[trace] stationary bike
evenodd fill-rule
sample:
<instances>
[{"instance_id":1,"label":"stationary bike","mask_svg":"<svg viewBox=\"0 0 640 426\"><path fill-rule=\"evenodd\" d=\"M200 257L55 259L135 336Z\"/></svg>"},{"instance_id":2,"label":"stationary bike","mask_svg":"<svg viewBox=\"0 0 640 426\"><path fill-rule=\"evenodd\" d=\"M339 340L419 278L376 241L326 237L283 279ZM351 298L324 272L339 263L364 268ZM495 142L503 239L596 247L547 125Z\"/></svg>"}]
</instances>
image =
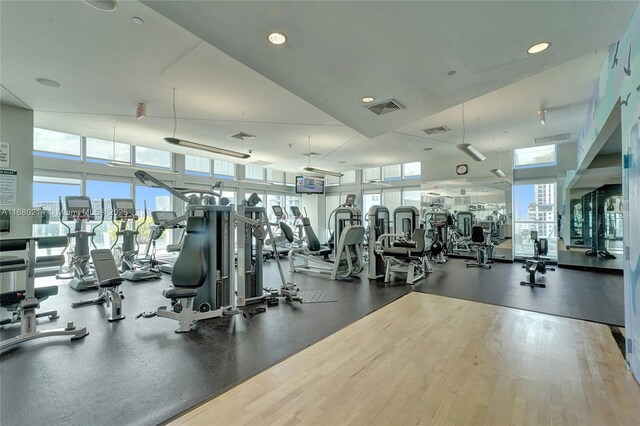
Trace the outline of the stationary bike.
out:
<instances>
[{"instance_id":1,"label":"stationary bike","mask_svg":"<svg viewBox=\"0 0 640 426\"><path fill-rule=\"evenodd\" d=\"M548 240L545 238L538 238L538 231L531 231L530 237L534 244L534 258L526 259L523 268L526 269L529 275L529 282L522 281L519 285L534 287L546 288L545 283L536 283L536 273L544 274L548 271L555 271L555 268L548 267L546 263L550 259L542 257L548 254Z\"/></svg>"},{"instance_id":2,"label":"stationary bike","mask_svg":"<svg viewBox=\"0 0 640 426\"><path fill-rule=\"evenodd\" d=\"M112 222L118 229L116 235L116 239L111 247L117 265L122 277L127 280L134 282L161 278L161 271L152 265L143 266L137 258L139 251L139 245L137 240L140 228L147 222L147 210L145 201L144 216L144 220L135 228L135 223L138 218L133 199L112 199ZM119 238L122 237L122 245L118 246ZM120 222L119 226L116 221Z\"/></svg>"},{"instance_id":3,"label":"stationary bike","mask_svg":"<svg viewBox=\"0 0 640 426\"><path fill-rule=\"evenodd\" d=\"M94 243L95 231L104 221L104 198L101 202L101 221L89 230L85 230L89 221L95 220L95 214L93 216L91 198L84 196L65 196L65 208L63 211L62 200L61 196L59 199L60 217L60 221L63 226L67 228L67 237L70 241L73 239L73 247L67 250L68 260L68 267L62 268L56 276L57 279L67 279L71 278L68 285L76 291L84 291L98 287L97 279L94 271L90 265L90 241L92 246L97 249ZM74 230L64 223L63 212L66 212L67 220L75 222Z\"/></svg>"}]
</instances>

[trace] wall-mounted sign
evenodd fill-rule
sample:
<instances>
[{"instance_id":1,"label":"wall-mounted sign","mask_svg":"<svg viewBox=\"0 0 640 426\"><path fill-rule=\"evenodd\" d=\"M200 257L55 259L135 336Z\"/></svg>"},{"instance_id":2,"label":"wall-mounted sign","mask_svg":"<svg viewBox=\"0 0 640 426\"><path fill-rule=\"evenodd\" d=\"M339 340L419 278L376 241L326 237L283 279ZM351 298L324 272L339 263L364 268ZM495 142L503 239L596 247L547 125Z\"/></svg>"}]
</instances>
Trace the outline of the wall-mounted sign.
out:
<instances>
[{"instance_id":1,"label":"wall-mounted sign","mask_svg":"<svg viewBox=\"0 0 640 426\"><path fill-rule=\"evenodd\" d=\"M0 206L15 206L17 203L17 171L13 170L0 170Z\"/></svg>"},{"instance_id":2,"label":"wall-mounted sign","mask_svg":"<svg viewBox=\"0 0 640 426\"><path fill-rule=\"evenodd\" d=\"M10 144L6 142L0 142L0 168L6 168L10 167Z\"/></svg>"}]
</instances>

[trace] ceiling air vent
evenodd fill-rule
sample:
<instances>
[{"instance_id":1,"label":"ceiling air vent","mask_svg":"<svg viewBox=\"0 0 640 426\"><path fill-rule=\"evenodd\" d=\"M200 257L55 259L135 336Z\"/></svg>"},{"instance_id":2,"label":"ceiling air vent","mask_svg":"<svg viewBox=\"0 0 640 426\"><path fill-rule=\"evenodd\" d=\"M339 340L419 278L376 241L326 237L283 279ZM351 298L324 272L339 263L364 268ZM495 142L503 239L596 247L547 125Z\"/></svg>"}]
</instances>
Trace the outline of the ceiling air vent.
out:
<instances>
[{"instance_id":1,"label":"ceiling air vent","mask_svg":"<svg viewBox=\"0 0 640 426\"><path fill-rule=\"evenodd\" d=\"M390 113L396 111L405 109L405 107L396 100L392 99L387 101L366 107L370 111L377 115L382 115Z\"/></svg>"},{"instance_id":2,"label":"ceiling air vent","mask_svg":"<svg viewBox=\"0 0 640 426\"><path fill-rule=\"evenodd\" d=\"M251 164L259 166L267 166L273 164L273 163L266 161L258 160L260 161L254 161L249 163Z\"/></svg>"},{"instance_id":3,"label":"ceiling air vent","mask_svg":"<svg viewBox=\"0 0 640 426\"><path fill-rule=\"evenodd\" d=\"M315 156L319 156L322 154L315 152L310 152L302 154L304 156L310 157Z\"/></svg>"},{"instance_id":4,"label":"ceiling air vent","mask_svg":"<svg viewBox=\"0 0 640 426\"><path fill-rule=\"evenodd\" d=\"M422 130L428 135L430 135L447 132L451 130L445 125L441 125L443 126L434 127Z\"/></svg>"},{"instance_id":5,"label":"ceiling air vent","mask_svg":"<svg viewBox=\"0 0 640 426\"><path fill-rule=\"evenodd\" d=\"M570 135L570 133L561 133L563 134L558 134L551 136L538 138L534 138L534 143L537 144L546 144L566 142L569 141Z\"/></svg>"},{"instance_id":6,"label":"ceiling air vent","mask_svg":"<svg viewBox=\"0 0 640 426\"><path fill-rule=\"evenodd\" d=\"M254 138L257 136L243 132L239 132L239 133L231 135L231 137L242 140L249 140Z\"/></svg>"}]
</instances>

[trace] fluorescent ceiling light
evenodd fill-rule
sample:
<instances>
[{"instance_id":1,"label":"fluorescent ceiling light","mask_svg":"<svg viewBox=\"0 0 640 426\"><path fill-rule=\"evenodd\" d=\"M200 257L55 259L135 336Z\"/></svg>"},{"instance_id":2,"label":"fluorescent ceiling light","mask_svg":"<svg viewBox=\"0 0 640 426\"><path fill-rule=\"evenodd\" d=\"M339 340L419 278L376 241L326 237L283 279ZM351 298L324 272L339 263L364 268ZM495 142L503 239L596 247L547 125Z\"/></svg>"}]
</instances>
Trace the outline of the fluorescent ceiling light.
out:
<instances>
[{"instance_id":1,"label":"fluorescent ceiling light","mask_svg":"<svg viewBox=\"0 0 640 426\"><path fill-rule=\"evenodd\" d=\"M492 169L489 171L497 177L502 178L506 177L505 173L500 169L499 168L495 169Z\"/></svg>"},{"instance_id":2,"label":"fluorescent ceiling light","mask_svg":"<svg viewBox=\"0 0 640 426\"><path fill-rule=\"evenodd\" d=\"M193 142L175 138L171 137L167 137L163 139L169 143L175 145L202 150L222 155L224 155L242 159L247 159L251 156L248 154L216 147Z\"/></svg>"},{"instance_id":3,"label":"fluorescent ceiling light","mask_svg":"<svg viewBox=\"0 0 640 426\"><path fill-rule=\"evenodd\" d=\"M277 45L281 45L285 43L287 39L285 35L281 33L277 32L273 32L268 35L268 39L271 44Z\"/></svg>"},{"instance_id":4,"label":"fluorescent ceiling light","mask_svg":"<svg viewBox=\"0 0 640 426\"><path fill-rule=\"evenodd\" d=\"M544 108L542 108L538 110L538 112L539 116L541 125L545 125L546 111Z\"/></svg>"},{"instance_id":5,"label":"fluorescent ceiling light","mask_svg":"<svg viewBox=\"0 0 640 426\"><path fill-rule=\"evenodd\" d=\"M375 99L376 98L369 96L367 96L362 98L362 102L367 103L373 102Z\"/></svg>"},{"instance_id":6,"label":"fluorescent ceiling light","mask_svg":"<svg viewBox=\"0 0 640 426\"><path fill-rule=\"evenodd\" d=\"M161 173L165 173L178 174L179 172L175 170L169 169L146 167L138 165L133 165L129 163L114 161L105 164L109 167L124 169L134 170L138 170L142 169Z\"/></svg>"},{"instance_id":7,"label":"fluorescent ceiling light","mask_svg":"<svg viewBox=\"0 0 640 426\"><path fill-rule=\"evenodd\" d=\"M530 54L534 54L539 53L547 49L550 45L550 43L546 42L542 42L534 45L530 47L527 51Z\"/></svg>"},{"instance_id":8,"label":"fluorescent ceiling light","mask_svg":"<svg viewBox=\"0 0 640 426\"><path fill-rule=\"evenodd\" d=\"M464 152L476 161L484 161L486 158L482 153L470 144L466 143L462 143L464 144L459 144L458 143L457 148Z\"/></svg>"},{"instance_id":9,"label":"fluorescent ceiling light","mask_svg":"<svg viewBox=\"0 0 640 426\"><path fill-rule=\"evenodd\" d=\"M304 167L304 170L307 171L317 173L324 174L336 177L341 177L344 175L340 172L326 169L314 167L308 166L310 167Z\"/></svg>"}]
</instances>

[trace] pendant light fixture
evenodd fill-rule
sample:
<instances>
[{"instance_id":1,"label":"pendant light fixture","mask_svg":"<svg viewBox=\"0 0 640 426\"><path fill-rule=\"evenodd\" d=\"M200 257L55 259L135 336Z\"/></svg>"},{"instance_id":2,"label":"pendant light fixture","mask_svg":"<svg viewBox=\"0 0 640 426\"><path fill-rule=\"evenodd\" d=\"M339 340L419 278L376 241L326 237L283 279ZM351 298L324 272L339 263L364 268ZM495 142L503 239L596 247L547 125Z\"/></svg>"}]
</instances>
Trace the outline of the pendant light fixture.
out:
<instances>
[{"instance_id":1,"label":"pendant light fixture","mask_svg":"<svg viewBox=\"0 0 640 426\"><path fill-rule=\"evenodd\" d=\"M499 163L498 168L494 169L490 169L490 172L494 175L499 178L503 178L507 176L505 174L501 169L501 151L499 151ZM495 138L493 138L493 142L494 154L495 152ZM495 158L495 153L494 156Z\"/></svg>"},{"instance_id":2,"label":"pendant light fixture","mask_svg":"<svg viewBox=\"0 0 640 426\"><path fill-rule=\"evenodd\" d=\"M466 130L465 129L464 106L464 102L462 105L462 122L463 132L462 143L457 145L458 150L459 149L476 161L484 161L486 158L481 152L472 145L468 143L465 143Z\"/></svg>"},{"instance_id":3,"label":"pendant light fixture","mask_svg":"<svg viewBox=\"0 0 640 426\"><path fill-rule=\"evenodd\" d=\"M311 148L310 135L308 135L308 166L303 168L306 171L337 177L342 177L343 175L341 172L315 167L310 166L311 152Z\"/></svg>"},{"instance_id":4,"label":"pendant light fixture","mask_svg":"<svg viewBox=\"0 0 640 426\"><path fill-rule=\"evenodd\" d=\"M234 151L190 141L176 138L177 123L177 119L175 103L175 89L173 89L173 110L174 126L173 137L164 137L164 141L173 145L177 145L189 148L197 149L222 155L245 159L250 158L249 154Z\"/></svg>"}]
</instances>

